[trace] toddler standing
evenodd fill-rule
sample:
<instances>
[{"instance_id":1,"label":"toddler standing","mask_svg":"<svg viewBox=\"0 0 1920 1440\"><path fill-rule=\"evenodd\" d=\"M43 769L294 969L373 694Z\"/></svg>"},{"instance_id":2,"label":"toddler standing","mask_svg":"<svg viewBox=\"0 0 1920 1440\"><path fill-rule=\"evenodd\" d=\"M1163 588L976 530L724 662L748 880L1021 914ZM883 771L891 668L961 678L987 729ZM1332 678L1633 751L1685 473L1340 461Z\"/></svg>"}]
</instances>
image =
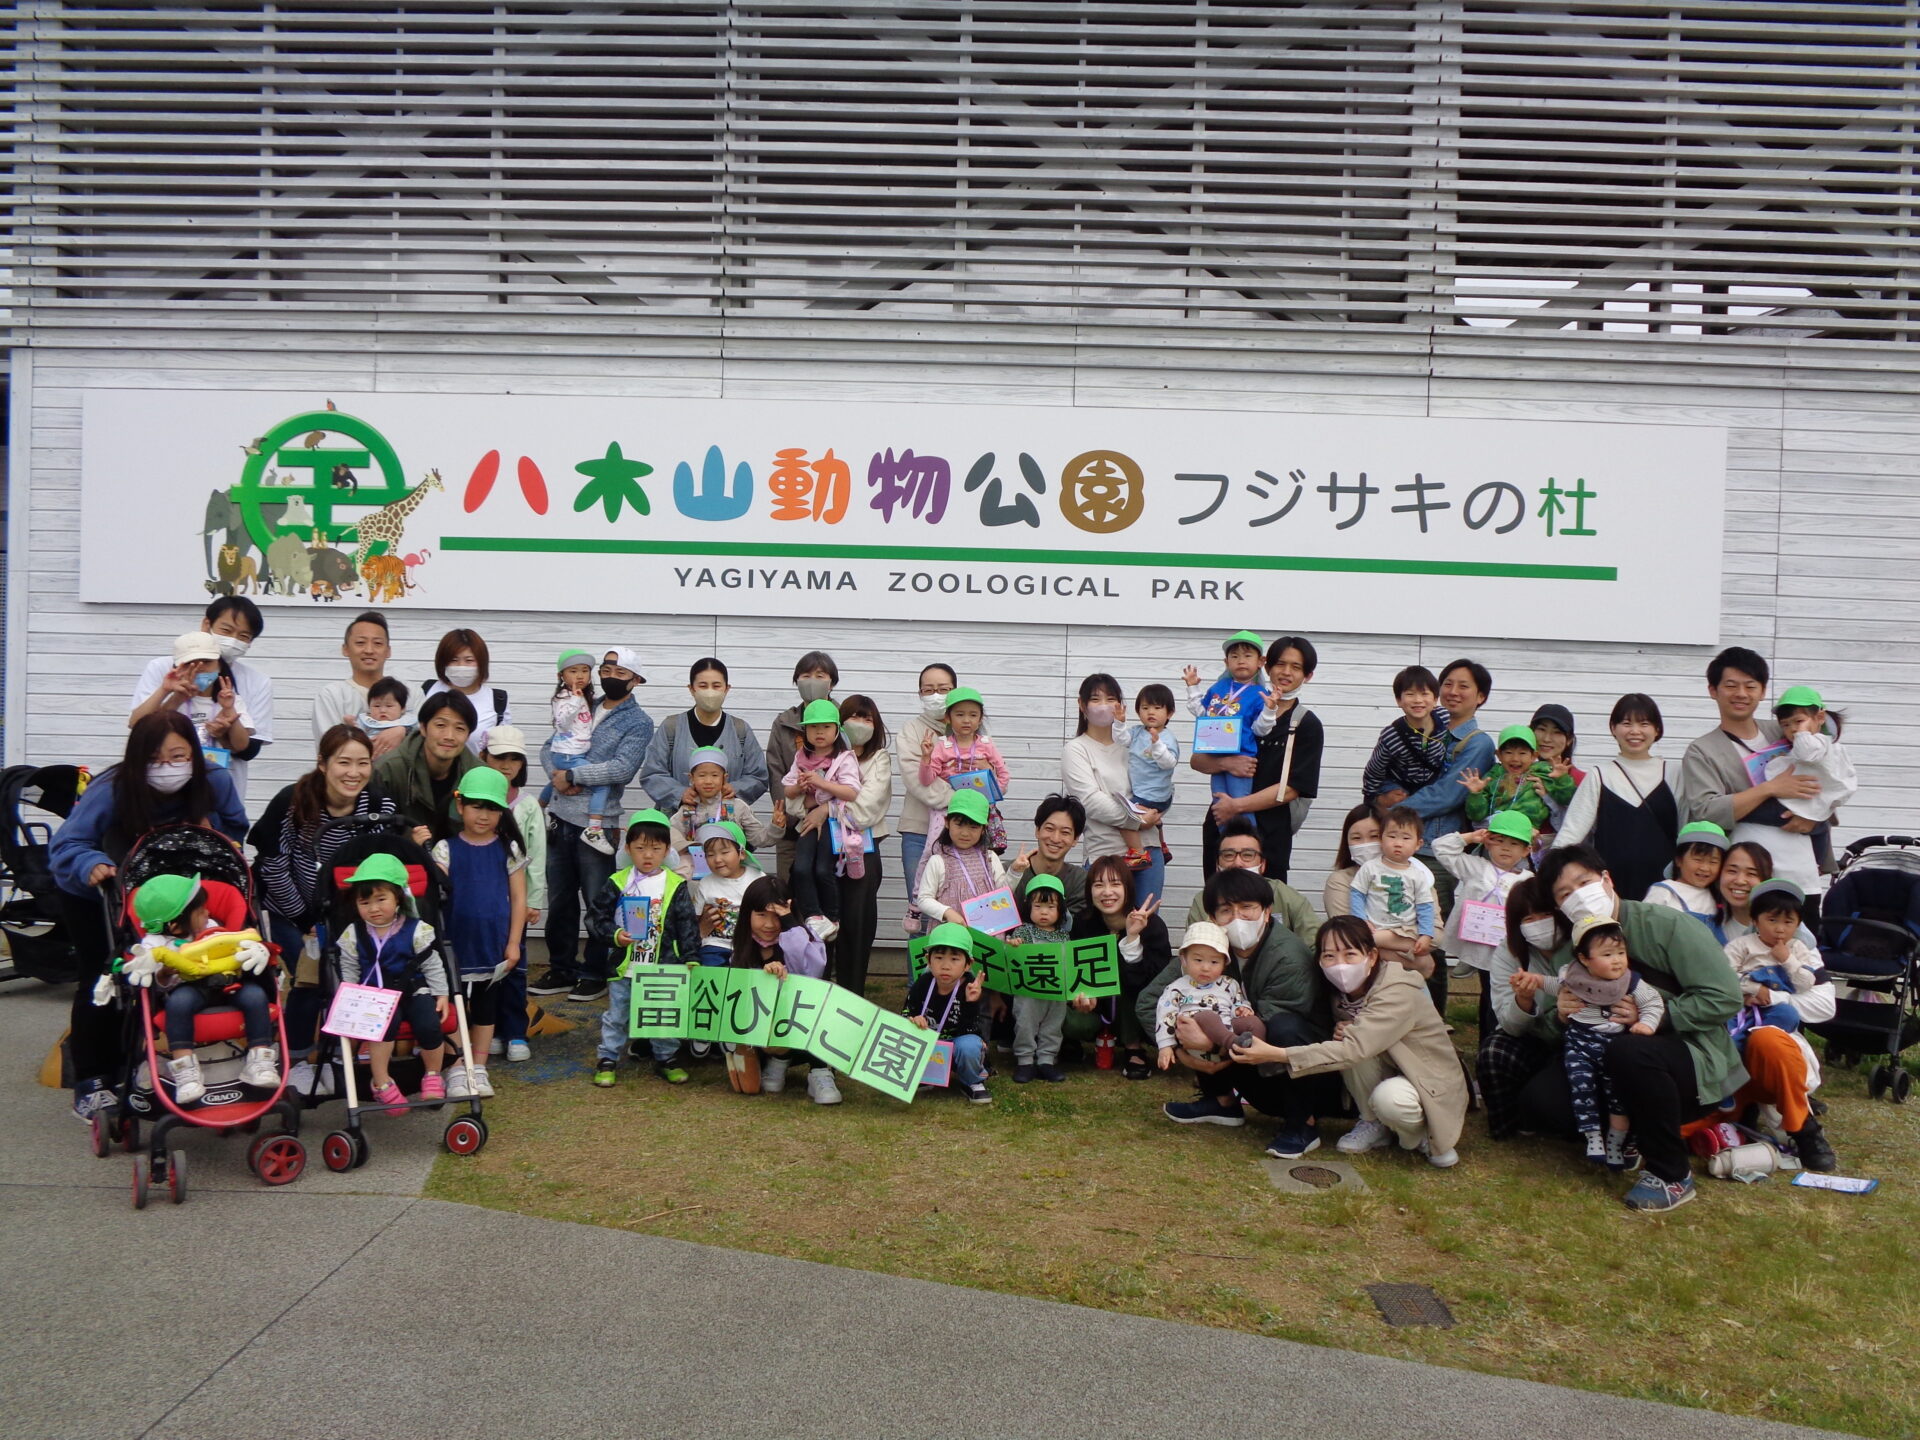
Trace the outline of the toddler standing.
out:
<instances>
[{"instance_id":1,"label":"toddler standing","mask_svg":"<svg viewBox=\"0 0 1920 1440\"><path fill-rule=\"evenodd\" d=\"M1015 1083L1023 1084L1038 1079L1055 1084L1065 1082L1065 1071L1057 1064L1069 1002L1044 1000L1028 996L1015 996L1012 1000L1014 1023ZM1024 921L1004 938L1017 944L1071 944L1071 937L1066 927L1065 887L1058 875L1034 874L1015 898ZM1078 1008L1090 1010L1097 1003L1087 996Z\"/></svg>"},{"instance_id":2,"label":"toddler standing","mask_svg":"<svg viewBox=\"0 0 1920 1440\"><path fill-rule=\"evenodd\" d=\"M488 1098L493 1092L485 1062L499 1014L503 976L520 965L526 918L526 846L511 812L507 776L491 766L479 765L462 775L456 793L461 829L448 840L435 843L430 854L447 876L453 896L442 918L451 956L465 999L474 1065L454 1069L449 1080L448 1098L465 1098L468 1093Z\"/></svg>"},{"instance_id":3,"label":"toddler standing","mask_svg":"<svg viewBox=\"0 0 1920 1440\"><path fill-rule=\"evenodd\" d=\"M618 1060L627 1048L630 1025L630 967L636 964L692 964L699 958L700 936L691 890L679 875L667 868L671 831L668 817L656 809L646 809L633 814L625 835L629 866L615 873L591 898L589 920L595 932L623 950L609 987L592 1084L605 1088L616 1084ZM679 1042L673 1038L650 1040L654 1074L671 1084L685 1083L689 1074L678 1064ZM644 928L637 934L629 932L620 901L643 900Z\"/></svg>"}]
</instances>

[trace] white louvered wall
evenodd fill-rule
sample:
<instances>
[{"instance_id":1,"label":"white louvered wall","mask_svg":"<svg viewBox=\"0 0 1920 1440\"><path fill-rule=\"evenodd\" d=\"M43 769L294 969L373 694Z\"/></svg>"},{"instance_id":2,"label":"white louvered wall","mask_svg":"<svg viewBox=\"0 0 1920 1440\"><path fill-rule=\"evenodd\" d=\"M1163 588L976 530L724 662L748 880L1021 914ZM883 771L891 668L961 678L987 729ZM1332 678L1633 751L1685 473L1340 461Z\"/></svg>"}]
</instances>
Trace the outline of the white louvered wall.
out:
<instances>
[{"instance_id":1,"label":"white louvered wall","mask_svg":"<svg viewBox=\"0 0 1920 1440\"><path fill-rule=\"evenodd\" d=\"M15 17L14 402L13 657L8 757L106 759L117 747L131 677L196 607L86 607L75 600L79 403L87 389L117 385L713 396L832 395L1727 424L1731 434L1725 631L1848 709L1865 788L1848 830L1920 826L1920 752L1905 721L1919 695L1920 259L1915 250L1920 4L1855 4L1099 4L963 0L828 7L787 3L88 5L22 0ZM739 710L764 725L797 652L823 643L890 717L905 714L921 659L949 658L986 690L1024 801L1051 784L1078 676L1109 668L1131 689L1208 654L1218 639L1116 614L1114 628L576 616L560 595L549 614L408 612L398 623L398 674L417 681L441 630L469 618L494 642L500 679L530 711L558 641L636 638L653 662L651 710L692 657L712 649L737 666ZM1546 697L1571 704L1596 754L1612 697L1645 688L1669 708L1671 757L1708 721L1700 649L1476 643L1414 636L1326 636L1311 698L1332 736L1326 792L1301 851L1303 888L1313 888L1400 664L1476 654L1496 671L1490 719L1522 719ZM274 672L290 737L301 698L334 672L342 606L276 612L257 652ZM1202 786L1183 787L1176 899L1193 889ZM257 798L301 767L289 745L256 772ZM1221 615L1219 628L1289 629L1286 615ZM1408 629L1446 630L1408 584Z\"/></svg>"}]
</instances>

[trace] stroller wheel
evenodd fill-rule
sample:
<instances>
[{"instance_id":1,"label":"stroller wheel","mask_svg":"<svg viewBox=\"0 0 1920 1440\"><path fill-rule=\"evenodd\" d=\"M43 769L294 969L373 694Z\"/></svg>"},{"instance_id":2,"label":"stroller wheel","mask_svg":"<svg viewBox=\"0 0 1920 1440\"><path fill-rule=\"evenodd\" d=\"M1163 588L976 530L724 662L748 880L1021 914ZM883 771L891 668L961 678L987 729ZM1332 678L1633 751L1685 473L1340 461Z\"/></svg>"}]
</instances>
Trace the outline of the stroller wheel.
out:
<instances>
[{"instance_id":1,"label":"stroller wheel","mask_svg":"<svg viewBox=\"0 0 1920 1440\"><path fill-rule=\"evenodd\" d=\"M149 1181L148 1162L145 1157L136 1157L133 1167L132 1198L133 1207L137 1210L143 1210L147 1206Z\"/></svg>"},{"instance_id":2,"label":"stroller wheel","mask_svg":"<svg viewBox=\"0 0 1920 1440\"><path fill-rule=\"evenodd\" d=\"M322 1160L328 1170L338 1173L343 1173L354 1168L360 1147L354 1145L354 1137L345 1131L328 1132L322 1142Z\"/></svg>"},{"instance_id":3,"label":"stroller wheel","mask_svg":"<svg viewBox=\"0 0 1920 1440\"><path fill-rule=\"evenodd\" d=\"M140 1130L138 1120L128 1116L122 1123L119 1139L128 1153L136 1153L141 1149Z\"/></svg>"},{"instance_id":4,"label":"stroller wheel","mask_svg":"<svg viewBox=\"0 0 1920 1440\"><path fill-rule=\"evenodd\" d=\"M1904 1104L1908 1098L1912 1085L1912 1074L1902 1067L1895 1072L1891 1087L1891 1096L1895 1104Z\"/></svg>"},{"instance_id":5,"label":"stroller wheel","mask_svg":"<svg viewBox=\"0 0 1920 1440\"><path fill-rule=\"evenodd\" d=\"M96 1113L89 1119L90 1142L93 1154L98 1158L107 1158L111 1152L112 1142L110 1127L103 1115Z\"/></svg>"},{"instance_id":6,"label":"stroller wheel","mask_svg":"<svg viewBox=\"0 0 1920 1440\"><path fill-rule=\"evenodd\" d=\"M1868 1082L1869 1099L1878 1100L1886 1093L1889 1086L1888 1068L1883 1065L1875 1065L1869 1073Z\"/></svg>"},{"instance_id":7,"label":"stroller wheel","mask_svg":"<svg viewBox=\"0 0 1920 1440\"><path fill-rule=\"evenodd\" d=\"M370 1157L370 1145L363 1133L356 1132L352 1137L354 1148L353 1168L359 1168L365 1165Z\"/></svg>"},{"instance_id":8,"label":"stroller wheel","mask_svg":"<svg viewBox=\"0 0 1920 1440\"><path fill-rule=\"evenodd\" d=\"M463 1156L475 1153L485 1144L487 1133L483 1122L474 1118L462 1117L451 1122L445 1131L444 1142L448 1152Z\"/></svg>"},{"instance_id":9,"label":"stroller wheel","mask_svg":"<svg viewBox=\"0 0 1920 1440\"><path fill-rule=\"evenodd\" d=\"M305 1144L289 1132L258 1138L249 1148L249 1164L259 1179L270 1187L289 1184L303 1173L307 1157Z\"/></svg>"},{"instance_id":10,"label":"stroller wheel","mask_svg":"<svg viewBox=\"0 0 1920 1440\"><path fill-rule=\"evenodd\" d=\"M176 1150L169 1153L167 1168L167 1179L170 1202L176 1205L183 1204L187 1196L187 1157L184 1151Z\"/></svg>"}]
</instances>

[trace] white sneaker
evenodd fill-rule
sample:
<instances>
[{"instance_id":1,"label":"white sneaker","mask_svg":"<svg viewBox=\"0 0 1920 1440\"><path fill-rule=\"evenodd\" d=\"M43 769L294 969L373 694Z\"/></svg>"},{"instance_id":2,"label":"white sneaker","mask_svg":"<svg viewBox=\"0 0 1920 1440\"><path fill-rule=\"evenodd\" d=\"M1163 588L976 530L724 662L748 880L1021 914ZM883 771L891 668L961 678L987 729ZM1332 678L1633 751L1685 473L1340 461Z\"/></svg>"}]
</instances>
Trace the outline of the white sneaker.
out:
<instances>
[{"instance_id":1,"label":"white sneaker","mask_svg":"<svg viewBox=\"0 0 1920 1440\"><path fill-rule=\"evenodd\" d=\"M495 1093L491 1085L487 1068L483 1066L474 1066L472 1072L472 1084L473 1094L482 1098L491 1098Z\"/></svg>"},{"instance_id":2,"label":"white sneaker","mask_svg":"<svg viewBox=\"0 0 1920 1440\"><path fill-rule=\"evenodd\" d=\"M287 1089L302 1096L332 1096L335 1092L334 1069L331 1064L317 1067L310 1061L302 1060L294 1064L289 1071Z\"/></svg>"},{"instance_id":3,"label":"white sneaker","mask_svg":"<svg viewBox=\"0 0 1920 1440\"><path fill-rule=\"evenodd\" d=\"M531 1059L532 1053L529 1043L523 1039L508 1041L506 1048L506 1058L511 1063L521 1063Z\"/></svg>"},{"instance_id":4,"label":"white sneaker","mask_svg":"<svg viewBox=\"0 0 1920 1440\"><path fill-rule=\"evenodd\" d=\"M580 838L583 843L601 853L610 856L615 855L615 848L601 827L593 826L583 830Z\"/></svg>"},{"instance_id":5,"label":"white sneaker","mask_svg":"<svg viewBox=\"0 0 1920 1440\"><path fill-rule=\"evenodd\" d=\"M822 915L814 915L807 920L806 927L823 944L833 940L838 934L840 929L839 924Z\"/></svg>"},{"instance_id":6,"label":"white sneaker","mask_svg":"<svg viewBox=\"0 0 1920 1440\"><path fill-rule=\"evenodd\" d=\"M174 1086L174 1098L176 1103L183 1106L195 1104L206 1094L206 1087L203 1082L197 1053L189 1051L168 1061L169 1076Z\"/></svg>"},{"instance_id":7,"label":"white sneaker","mask_svg":"<svg viewBox=\"0 0 1920 1440\"><path fill-rule=\"evenodd\" d=\"M1364 1119L1359 1120L1351 1130L1336 1142L1336 1150L1346 1154L1360 1154L1383 1148L1391 1143L1393 1136L1388 1127L1375 1120Z\"/></svg>"},{"instance_id":8,"label":"white sneaker","mask_svg":"<svg viewBox=\"0 0 1920 1440\"><path fill-rule=\"evenodd\" d=\"M252 1048L248 1050L239 1078L241 1084L247 1087L270 1090L278 1086L280 1079L277 1052L273 1046Z\"/></svg>"},{"instance_id":9,"label":"white sneaker","mask_svg":"<svg viewBox=\"0 0 1920 1440\"><path fill-rule=\"evenodd\" d=\"M447 1065L444 1070L448 1099L461 1099L470 1098L474 1092L469 1082L467 1068L456 1059ZM480 1073L479 1067L475 1067L473 1076L477 1079Z\"/></svg>"},{"instance_id":10,"label":"white sneaker","mask_svg":"<svg viewBox=\"0 0 1920 1440\"><path fill-rule=\"evenodd\" d=\"M783 1091L790 1062L786 1058L769 1056L764 1060L761 1070L761 1091L765 1094L778 1094Z\"/></svg>"},{"instance_id":11,"label":"white sneaker","mask_svg":"<svg viewBox=\"0 0 1920 1440\"><path fill-rule=\"evenodd\" d=\"M810 1099L816 1104L829 1105L841 1103L843 1097L837 1087L831 1070L815 1063L810 1069L808 1077L808 1091Z\"/></svg>"},{"instance_id":12,"label":"white sneaker","mask_svg":"<svg viewBox=\"0 0 1920 1440\"><path fill-rule=\"evenodd\" d=\"M488 1053L490 1057L499 1057L505 1053L505 1040L496 1034L489 1042Z\"/></svg>"},{"instance_id":13,"label":"white sneaker","mask_svg":"<svg viewBox=\"0 0 1920 1440\"><path fill-rule=\"evenodd\" d=\"M1436 1154L1432 1151L1428 1142L1423 1140L1418 1148L1421 1153L1426 1156L1430 1164L1437 1168L1450 1168L1458 1163L1457 1151L1450 1149Z\"/></svg>"}]
</instances>

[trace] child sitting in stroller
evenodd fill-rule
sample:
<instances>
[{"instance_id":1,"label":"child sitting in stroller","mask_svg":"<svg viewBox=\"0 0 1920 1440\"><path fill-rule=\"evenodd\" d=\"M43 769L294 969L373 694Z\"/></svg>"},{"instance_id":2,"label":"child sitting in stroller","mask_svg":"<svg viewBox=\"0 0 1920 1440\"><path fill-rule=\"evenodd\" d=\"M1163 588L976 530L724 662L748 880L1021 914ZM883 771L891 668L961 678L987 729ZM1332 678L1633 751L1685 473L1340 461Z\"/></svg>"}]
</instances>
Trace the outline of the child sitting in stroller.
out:
<instances>
[{"instance_id":1,"label":"child sitting in stroller","mask_svg":"<svg viewBox=\"0 0 1920 1440\"><path fill-rule=\"evenodd\" d=\"M271 954L259 938L241 939L236 950L237 972L191 977L166 961L168 953L189 942L248 929L245 898L232 885L195 876L158 875L138 887L130 904L143 936L122 964L122 977L133 986L151 986L164 993L165 1030L171 1055L168 1066L177 1105L195 1105L207 1092L194 1042L195 1017L206 1008L231 1005L241 1011L245 1026L246 1056L239 1079L242 1086L271 1090L279 1085L278 1057L271 1008L276 993L265 976Z\"/></svg>"},{"instance_id":2,"label":"child sitting in stroller","mask_svg":"<svg viewBox=\"0 0 1920 1440\"><path fill-rule=\"evenodd\" d=\"M413 914L406 864L392 855L374 854L362 861L348 879L357 918L342 929L337 942L340 981L401 992L386 1038L371 1044L369 1058L374 1087L372 1099L393 1114L406 1110L405 1097L389 1073L397 1031L403 1021L410 1025L425 1069L419 1097L424 1100L444 1099L447 1091L441 1074L447 1048L437 1040L443 1033L449 993L447 971L436 948L434 928Z\"/></svg>"}]
</instances>

